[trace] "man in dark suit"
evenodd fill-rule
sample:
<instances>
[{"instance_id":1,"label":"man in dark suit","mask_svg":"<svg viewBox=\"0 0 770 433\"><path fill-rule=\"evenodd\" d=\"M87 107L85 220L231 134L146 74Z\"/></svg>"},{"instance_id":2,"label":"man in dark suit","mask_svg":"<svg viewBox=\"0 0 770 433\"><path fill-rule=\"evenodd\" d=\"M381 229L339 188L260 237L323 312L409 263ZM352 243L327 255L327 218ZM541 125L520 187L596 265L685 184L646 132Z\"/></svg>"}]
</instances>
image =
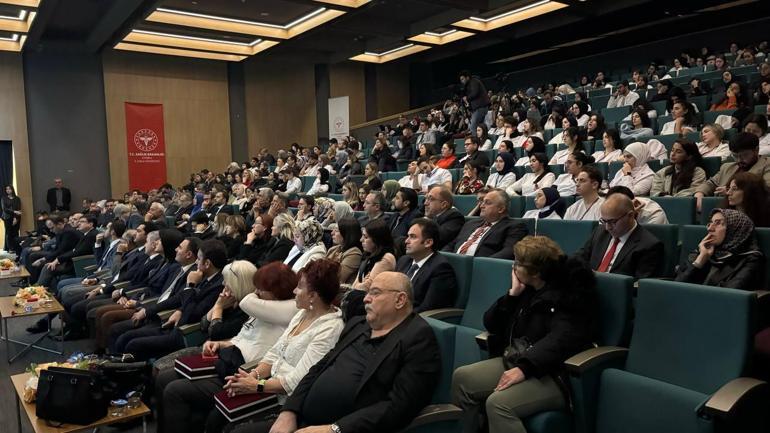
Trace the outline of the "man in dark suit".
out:
<instances>
[{"instance_id":1,"label":"man in dark suit","mask_svg":"<svg viewBox=\"0 0 770 433\"><path fill-rule=\"evenodd\" d=\"M212 198L212 204L208 211L210 220L213 221L219 213L224 213L232 216L235 212L231 205L227 205L228 195L226 191L216 191Z\"/></svg>"},{"instance_id":2,"label":"man in dark suit","mask_svg":"<svg viewBox=\"0 0 770 433\"><path fill-rule=\"evenodd\" d=\"M401 273L384 272L375 277L364 301L368 310L365 319L359 316L351 319L343 331L335 347L309 370L286 401L276 421L259 423L250 428L250 432L268 433L272 425L273 431L295 432L299 428L307 427L308 431L369 433L402 431L428 403L438 382L441 368L440 354L435 335L425 320L413 312L411 287L407 277Z\"/></svg>"},{"instance_id":3,"label":"man in dark suit","mask_svg":"<svg viewBox=\"0 0 770 433\"><path fill-rule=\"evenodd\" d=\"M358 220L362 228L364 227L370 222L377 219L382 219L386 226L390 226L391 219L389 215L384 212L386 205L386 201L384 195L380 192L370 192L366 197L363 206L366 214Z\"/></svg>"},{"instance_id":4,"label":"man in dark suit","mask_svg":"<svg viewBox=\"0 0 770 433\"><path fill-rule=\"evenodd\" d=\"M435 243L436 250L440 250L457 237L465 222L463 214L453 207L453 196L450 189L440 185L435 185L426 193L424 208L426 217L436 222L439 227L439 238Z\"/></svg>"},{"instance_id":5,"label":"man in dark suit","mask_svg":"<svg viewBox=\"0 0 770 433\"><path fill-rule=\"evenodd\" d=\"M480 205L480 219L471 221L465 224L457 237L445 247L444 251L477 257L488 257L506 259L514 259L513 246L529 233L524 223L518 223L508 216L509 199L505 191L498 189L492 189L484 198Z\"/></svg>"},{"instance_id":6,"label":"man in dark suit","mask_svg":"<svg viewBox=\"0 0 770 433\"><path fill-rule=\"evenodd\" d=\"M150 323L140 328L131 330L118 337L112 349L113 353L132 353L136 359L142 361L163 356L185 347L182 334L177 327L191 323L197 323L213 306L223 288L223 279L221 271L227 263L227 252L224 244L220 240L209 239L201 243L199 250L197 264L197 270L189 273L187 279L187 286L181 291L181 306L162 324Z\"/></svg>"},{"instance_id":7,"label":"man in dark suit","mask_svg":"<svg viewBox=\"0 0 770 433\"><path fill-rule=\"evenodd\" d=\"M53 231L56 236L56 247L51 251L42 253L42 257L38 259L29 266L27 270L31 273L30 281L38 281L41 274L48 264L53 262L60 256L71 251L78 243L83 234L72 228L63 217L56 215L49 218L53 225Z\"/></svg>"},{"instance_id":8,"label":"man in dark suit","mask_svg":"<svg viewBox=\"0 0 770 433\"><path fill-rule=\"evenodd\" d=\"M439 226L433 221L426 218L416 218L410 228L405 243L405 249L406 255L402 256L397 263L396 270L406 275L412 282L414 299L413 304L415 313L434 309L452 307L455 302L458 291L456 276L454 270L446 258L436 251L435 244L439 236Z\"/></svg>"},{"instance_id":9,"label":"man in dark suit","mask_svg":"<svg viewBox=\"0 0 770 433\"><path fill-rule=\"evenodd\" d=\"M474 162L479 166L487 168L490 167L490 162L487 154L478 149L483 145L478 137L474 135L475 136L469 136L465 138L465 143L466 155L457 162L457 167L463 167L466 162Z\"/></svg>"},{"instance_id":10,"label":"man in dark suit","mask_svg":"<svg viewBox=\"0 0 770 433\"><path fill-rule=\"evenodd\" d=\"M638 279L660 276L664 255L664 247L661 241L643 227L636 222L636 214L631 199L620 193L610 195L606 198L600 209L602 226L597 227L591 237L576 255L589 263L592 269L598 272L607 272L628 275Z\"/></svg>"},{"instance_id":11,"label":"man in dark suit","mask_svg":"<svg viewBox=\"0 0 770 433\"><path fill-rule=\"evenodd\" d=\"M58 211L70 211L71 193L69 189L63 186L63 182L61 178L54 179L55 187L48 189L46 201L49 206L51 212Z\"/></svg>"},{"instance_id":12,"label":"man in dark suit","mask_svg":"<svg viewBox=\"0 0 770 433\"><path fill-rule=\"evenodd\" d=\"M418 209L418 196L414 189L401 187L398 191L392 201L392 208L396 211L396 215L392 219L390 226L392 233L394 239L405 237L413 220L421 215Z\"/></svg>"}]
</instances>

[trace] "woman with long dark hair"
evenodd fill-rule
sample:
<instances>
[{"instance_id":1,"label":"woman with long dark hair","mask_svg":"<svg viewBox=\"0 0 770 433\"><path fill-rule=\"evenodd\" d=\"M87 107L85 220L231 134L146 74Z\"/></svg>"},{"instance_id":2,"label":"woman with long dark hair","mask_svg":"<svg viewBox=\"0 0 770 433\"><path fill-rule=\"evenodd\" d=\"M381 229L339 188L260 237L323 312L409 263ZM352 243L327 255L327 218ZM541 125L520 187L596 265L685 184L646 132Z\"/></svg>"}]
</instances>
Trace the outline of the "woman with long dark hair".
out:
<instances>
[{"instance_id":1,"label":"woman with long dark hair","mask_svg":"<svg viewBox=\"0 0 770 433\"><path fill-rule=\"evenodd\" d=\"M13 185L5 185L5 193L0 201L2 208L2 217L5 227L5 249L8 251L13 251L19 254L21 249L18 243L21 212L21 199L16 194Z\"/></svg>"},{"instance_id":2,"label":"woman with long dark hair","mask_svg":"<svg viewBox=\"0 0 770 433\"><path fill-rule=\"evenodd\" d=\"M660 170L654 175L652 188L650 192L650 197L663 196L689 197L694 195L697 189L706 179L706 174L703 168L703 160L697 145L685 139L677 139L672 146L670 154L671 165Z\"/></svg>"},{"instance_id":3,"label":"woman with long dark hair","mask_svg":"<svg viewBox=\"0 0 770 433\"><path fill-rule=\"evenodd\" d=\"M356 277L358 271L362 260L361 241L362 231L359 223L355 218L349 217L341 218L339 222L332 225L332 238L334 245L327 252L326 257L340 264L339 279L341 284L349 284L353 282Z\"/></svg>"},{"instance_id":4,"label":"woman with long dark hair","mask_svg":"<svg viewBox=\"0 0 770 433\"><path fill-rule=\"evenodd\" d=\"M753 173L747 172L738 172L730 182L725 201L724 207L741 211L747 215L753 222L756 227L770 227L770 192L764 182L763 178Z\"/></svg>"},{"instance_id":5,"label":"woman with long dark hair","mask_svg":"<svg viewBox=\"0 0 770 433\"><path fill-rule=\"evenodd\" d=\"M329 180L330 175L329 171L325 167L319 168L314 182L307 194L311 196L328 193L330 189Z\"/></svg>"},{"instance_id":6,"label":"woman with long dark hair","mask_svg":"<svg viewBox=\"0 0 770 433\"><path fill-rule=\"evenodd\" d=\"M541 188L551 186L555 180L555 176L550 170L547 164L547 156L543 153L534 153L530 158L530 164L531 172L527 173L520 179L515 182L505 190L509 196L523 195L521 196L529 196L534 195L537 190Z\"/></svg>"}]
</instances>

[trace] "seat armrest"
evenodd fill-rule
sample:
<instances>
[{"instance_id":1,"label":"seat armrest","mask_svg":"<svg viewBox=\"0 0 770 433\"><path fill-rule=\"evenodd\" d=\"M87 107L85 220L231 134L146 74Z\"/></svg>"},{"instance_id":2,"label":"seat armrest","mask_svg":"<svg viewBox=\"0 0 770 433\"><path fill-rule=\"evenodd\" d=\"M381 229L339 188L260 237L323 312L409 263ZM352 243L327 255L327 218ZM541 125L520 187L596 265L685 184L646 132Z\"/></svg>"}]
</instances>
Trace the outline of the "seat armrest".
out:
<instances>
[{"instance_id":1,"label":"seat armrest","mask_svg":"<svg viewBox=\"0 0 770 433\"><path fill-rule=\"evenodd\" d=\"M770 302L770 291L766 290L758 290L754 292L758 295L757 296L758 300L760 300L760 302Z\"/></svg>"},{"instance_id":2,"label":"seat armrest","mask_svg":"<svg viewBox=\"0 0 770 433\"><path fill-rule=\"evenodd\" d=\"M475 336L475 340L477 344L481 350L489 351L489 340L490 334L487 330Z\"/></svg>"},{"instance_id":3,"label":"seat armrest","mask_svg":"<svg viewBox=\"0 0 770 433\"><path fill-rule=\"evenodd\" d=\"M95 272L94 273L93 275L96 277L101 279L102 278L108 277L111 273L109 269L103 269L103 270Z\"/></svg>"},{"instance_id":4,"label":"seat armrest","mask_svg":"<svg viewBox=\"0 0 770 433\"><path fill-rule=\"evenodd\" d=\"M429 317L434 319L441 320L448 318L461 317L464 312L464 309L452 308L443 308L439 309L424 311L419 314L423 317Z\"/></svg>"},{"instance_id":5,"label":"seat armrest","mask_svg":"<svg viewBox=\"0 0 770 433\"><path fill-rule=\"evenodd\" d=\"M456 421L462 418L463 410L453 404L432 404L425 407L412 421L407 428L402 431L402 433L407 432L418 427L434 423L448 421Z\"/></svg>"},{"instance_id":6,"label":"seat armrest","mask_svg":"<svg viewBox=\"0 0 770 433\"><path fill-rule=\"evenodd\" d=\"M260 360L254 360L249 362L243 363L240 367L240 368L248 372L250 372L254 369L259 365Z\"/></svg>"},{"instance_id":7,"label":"seat armrest","mask_svg":"<svg viewBox=\"0 0 770 433\"><path fill-rule=\"evenodd\" d=\"M120 282L113 285L114 289L117 290L122 290L126 288L130 285L130 282L128 281L123 281L125 282Z\"/></svg>"},{"instance_id":8,"label":"seat armrest","mask_svg":"<svg viewBox=\"0 0 770 433\"><path fill-rule=\"evenodd\" d=\"M142 307L146 307L151 306L157 304L159 297L153 297L151 298L147 298L141 301L141 303Z\"/></svg>"},{"instance_id":9,"label":"seat armrest","mask_svg":"<svg viewBox=\"0 0 770 433\"><path fill-rule=\"evenodd\" d=\"M123 295L128 297L136 295L147 289L146 287L142 287L140 288L132 289L132 290L124 292Z\"/></svg>"},{"instance_id":10,"label":"seat armrest","mask_svg":"<svg viewBox=\"0 0 770 433\"><path fill-rule=\"evenodd\" d=\"M623 361L627 356L628 352L627 348L612 346L603 346L589 349L571 357L565 361L565 368L570 375L579 376L585 372L592 369L597 366L604 364Z\"/></svg>"},{"instance_id":11,"label":"seat armrest","mask_svg":"<svg viewBox=\"0 0 770 433\"><path fill-rule=\"evenodd\" d=\"M95 271L98 267L97 265L91 265L83 267L84 271L91 272Z\"/></svg>"},{"instance_id":12,"label":"seat armrest","mask_svg":"<svg viewBox=\"0 0 770 433\"><path fill-rule=\"evenodd\" d=\"M202 330L201 329L200 323L190 323L192 324L183 325L178 328L182 333L184 335L188 335L194 332Z\"/></svg>"},{"instance_id":13,"label":"seat armrest","mask_svg":"<svg viewBox=\"0 0 770 433\"><path fill-rule=\"evenodd\" d=\"M757 379L745 377L741 377L731 381L724 385L707 400L702 410L707 414L719 418L726 418L735 413L740 405L753 398L761 394L767 395L770 390L768 383Z\"/></svg>"},{"instance_id":14,"label":"seat armrest","mask_svg":"<svg viewBox=\"0 0 770 433\"><path fill-rule=\"evenodd\" d=\"M158 317L164 322L168 320L169 317L173 314L175 310L166 310L157 313Z\"/></svg>"}]
</instances>

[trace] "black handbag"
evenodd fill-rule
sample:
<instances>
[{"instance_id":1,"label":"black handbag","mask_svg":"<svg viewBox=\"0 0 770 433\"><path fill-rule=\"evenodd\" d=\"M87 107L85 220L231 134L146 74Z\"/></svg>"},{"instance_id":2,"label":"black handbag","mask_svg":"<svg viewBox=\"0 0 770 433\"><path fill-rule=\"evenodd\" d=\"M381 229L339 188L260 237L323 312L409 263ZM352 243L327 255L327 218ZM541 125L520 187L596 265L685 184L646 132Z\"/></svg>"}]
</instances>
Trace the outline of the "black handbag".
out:
<instances>
[{"instance_id":1,"label":"black handbag","mask_svg":"<svg viewBox=\"0 0 770 433\"><path fill-rule=\"evenodd\" d=\"M82 425L90 424L106 416L108 411L108 399L104 392L100 373L94 371L54 367L51 367L40 372L38 383L36 402L36 416L44 420L62 423Z\"/></svg>"},{"instance_id":2,"label":"black handbag","mask_svg":"<svg viewBox=\"0 0 770 433\"><path fill-rule=\"evenodd\" d=\"M516 367L519 360L533 345L524 337L519 338L512 338L509 345L505 349L502 356L504 365L506 369L510 369Z\"/></svg>"}]
</instances>

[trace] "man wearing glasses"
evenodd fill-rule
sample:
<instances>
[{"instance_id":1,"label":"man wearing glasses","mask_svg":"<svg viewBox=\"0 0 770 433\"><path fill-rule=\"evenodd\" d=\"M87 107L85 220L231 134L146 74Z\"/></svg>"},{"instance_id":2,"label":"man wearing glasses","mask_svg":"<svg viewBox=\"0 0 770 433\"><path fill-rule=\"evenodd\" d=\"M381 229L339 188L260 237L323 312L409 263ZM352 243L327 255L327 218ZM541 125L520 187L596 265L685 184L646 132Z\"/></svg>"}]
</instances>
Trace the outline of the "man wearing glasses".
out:
<instances>
[{"instance_id":1,"label":"man wearing glasses","mask_svg":"<svg viewBox=\"0 0 770 433\"><path fill-rule=\"evenodd\" d=\"M365 433L402 431L427 404L438 382L441 368L440 354L435 335L425 320L413 311L413 297L411 284L407 276L398 272L381 272L373 281L364 299L366 316L351 319L343 331L336 346L314 366L309 371L288 398L275 422L259 423L233 431L255 433L295 433L299 428L303 432Z\"/></svg>"},{"instance_id":2,"label":"man wearing glasses","mask_svg":"<svg viewBox=\"0 0 770 433\"><path fill-rule=\"evenodd\" d=\"M623 194L616 193L608 196L602 204L600 210L601 215L600 226L595 229L591 237L576 255L589 263L591 268L598 272L605 272L628 275L638 279L660 276L664 250L662 242L636 222L636 214L632 200Z\"/></svg>"}]
</instances>

